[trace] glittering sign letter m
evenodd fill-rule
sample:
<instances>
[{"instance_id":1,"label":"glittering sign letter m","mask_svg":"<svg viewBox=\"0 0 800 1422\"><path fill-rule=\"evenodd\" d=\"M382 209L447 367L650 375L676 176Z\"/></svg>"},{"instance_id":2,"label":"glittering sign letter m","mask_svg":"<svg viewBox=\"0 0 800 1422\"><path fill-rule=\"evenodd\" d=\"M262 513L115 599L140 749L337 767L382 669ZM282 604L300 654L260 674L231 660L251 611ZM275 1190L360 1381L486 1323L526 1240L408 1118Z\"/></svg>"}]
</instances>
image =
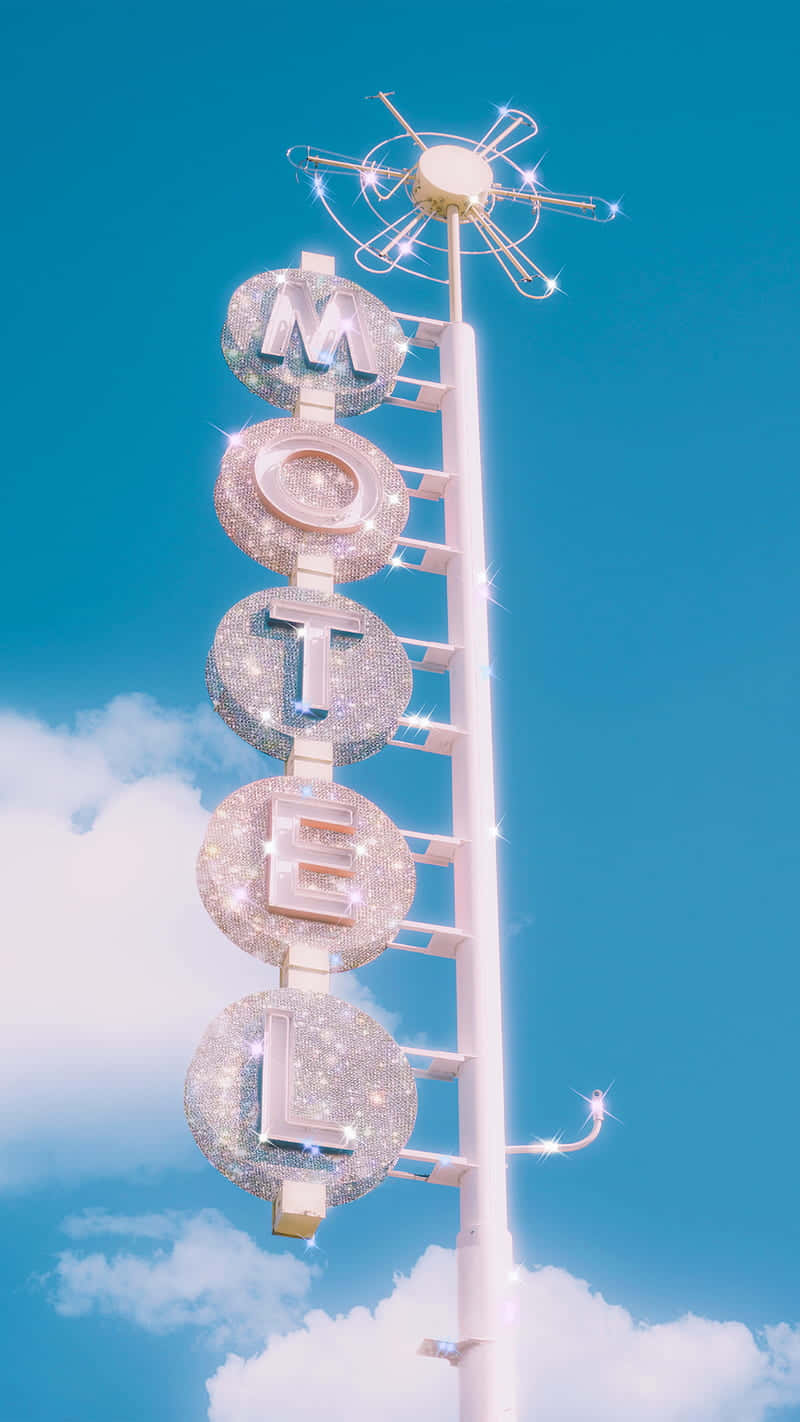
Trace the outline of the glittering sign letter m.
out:
<instances>
[{"instance_id":1,"label":"glittering sign letter m","mask_svg":"<svg viewBox=\"0 0 800 1422\"><path fill-rule=\"evenodd\" d=\"M331 365L342 338L346 341L354 371L358 373L377 377L378 369L374 345L363 317L356 292L345 289L334 289L323 310L318 316L306 280L300 275L286 278L278 287L267 323L260 354L283 359L286 355L295 325L299 330L309 364L317 369L326 369Z\"/></svg>"}]
</instances>

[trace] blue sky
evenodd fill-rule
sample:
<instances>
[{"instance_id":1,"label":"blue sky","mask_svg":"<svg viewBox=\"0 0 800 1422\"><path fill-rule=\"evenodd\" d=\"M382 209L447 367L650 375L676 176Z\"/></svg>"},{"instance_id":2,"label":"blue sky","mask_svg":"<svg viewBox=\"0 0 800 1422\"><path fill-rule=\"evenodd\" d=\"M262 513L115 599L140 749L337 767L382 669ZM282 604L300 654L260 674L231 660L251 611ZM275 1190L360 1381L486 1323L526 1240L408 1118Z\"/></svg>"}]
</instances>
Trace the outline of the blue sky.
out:
<instances>
[{"instance_id":1,"label":"blue sky","mask_svg":"<svg viewBox=\"0 0 800 1422\"><path fill-rule=\"evenodd\" d=\"M447 1256L416 1264L428 1244L453 1244L455 1194L391 1182L326 1223L312 1279L301 1246L275 1247L265 1210L200 1162L181 1120L182 1073L206 1019L259 981L255 968L206 921L191 879L207 811L235 786L269 771L204 709L203 663L217 622L233 603L271 581L223 536L211 504L224 430L270 415L227 371L217 341L230 292L260 269L296 264L301 247L335 253L340 273L356 275L345 245L282 158L292 142L357 153L388 129L379 109L361 96L388 87L418 126L479 135L497 103L520 104L540 120L544 178L554 189L623 195L627 218L608 226L544 221L531 251L546 270L562 269L565 294L539 306L521 301L496 270L466 270L466 305L480 342L489 538L503 607L493 614L508 1042L509 1138L516 1141L580 1124L574 1088L613 1085L614 1122L593 1150L571 1160L513 1163L509 1182L518 1258L532 1269L524 1307L560 1318L574 1358L601 1336L608 1316L572 1289L576 1278L698 1356L683 1315L761 1328L797 1321L797 800L797 189L796 15L787 7L511 6L494 25L481 8L444 2L436 12L342 14L311 0L300 15L251 5L5 6L9 219L3 231L5 451L3 820L8 1000L2 1224L9 1320L0 1422L201 1418L225 1350L258 1360L268 1327L290 1334L308 1307L338 1314L391 1297L396 1270L435 1298ZM757 1380L716 1394L701 1368L670 1413L636 1402L630 1418L737 1422L800 1418L796 1335L780 1386L757 1371L776 1338L758 1333L759 1363L741 1328L730 1335ZM389 953L358 977L399 1038L455 1046L450 966ZM446 765L390 749L343 776L405 826L447 830ZM347 588L407 636L440 636L444 609L438 580L402 571ZM305 1401L279 1402L296 1340L247 1372L246 1394L218 1391L211 1419L306 1416ZM354 424L400 463L437 463L436 419L386 408ZM553 1422L628 1416L608 1378L561 1406L565 1378L550 1369ZM423 1149L455 1146L452 1094L428 1087L417 1134ZM401 277L371 287L395 309L444 314L435 290ZM425 871L415 917L447 912L447 878ZM420 1363L423 1388L448 1408L450 1370ZM433 533L435 512L413 509L410 534ZM325 1343L305 1343L324 1377Z\"/></svg>"}]
</instances>

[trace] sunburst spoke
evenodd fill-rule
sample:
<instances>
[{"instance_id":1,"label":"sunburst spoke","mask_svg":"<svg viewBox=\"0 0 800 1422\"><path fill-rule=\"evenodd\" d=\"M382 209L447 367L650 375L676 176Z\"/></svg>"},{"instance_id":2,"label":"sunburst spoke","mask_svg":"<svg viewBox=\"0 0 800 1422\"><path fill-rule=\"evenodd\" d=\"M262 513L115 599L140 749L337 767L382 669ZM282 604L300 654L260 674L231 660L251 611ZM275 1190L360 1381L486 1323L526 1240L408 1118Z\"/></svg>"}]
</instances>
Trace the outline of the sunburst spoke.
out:
<instances>
[{"instance_id":1,"label":"sunburst spoke","mask_svg":"<svg viewBox=\"0 0 800 1422\"><path fill-rule=\"evenodd\" d=\"M538 132L538 126L533 118L523 111L514 109L504 109L499 112L498 117L476 147L474 151L499 157L533 138ZM529 131L505 149L498 147L522 125L526 125ZM506 119L511 120L496 137L490 138L494 131Z\"/></svg>"},{"instance_id":2,"label":"sunburst spoke","mask_svg":"<svg viewBox=\"0 0 800 1422\"><path fill-rule=\"evenodd\" d=\"M590 199L571 199L539 192L538 199L539 203L554 207L562 207L568 209L577 209L588 214L596 210L596 204Z\"/></svg>"},{"instance_id":3,"label":"sunburst spoke","mask_svg":"<svg viewBox=\"0 0 800 1422\"><path fill-rule=\"evenodd\" d=\"M382 257L387 256L394 246L398 246L398 255L402 254L401 250L403 243L412 244L413 236L421 230L426 220L416 211L409 221L395 234L378 255Z\"/></svg>"},{"instance_id":4,"label":"sunburst spoke","mask_svg":"<svg viewBox=\"0 0 800 1422\"><path fill-rule=\"evenodd\" d=\"M488 248L518 291L527 298L539 300L548 298L557 288L557 283L547 277L519 246L482 212L476 221L476 225ZM527 289L533 281L541 282L544 287L543 292ZM512 267L518 272L524 285L515 276Z\"/></svg>"},{"instance_id":5,"label":"sunburst spoke","mask_svg":"<svg viewBox=\"0 0 800 1422\"><path fill-rule=\"evenodd\" d=\"M524 121L522 117L516 117L494 140L483 149L477 150L489 153L500 154L498 146L501 143L515 131L520 125Z\"/></svg>"},{"instance_id":6,"label":"sunburst spoke","mask_svg":"<svg viewBox=\"0 0 800 1422\"><path fill-rule=\"evenodd\" d=\"M358 245L355 254L357 262L362 253L369 252L372 256L388 265L392 264L391 259L386 255L396 243L408 240L405 236L406 231L422 221L420 213L416 209L412 209L396 220L385 224L376 232ZM381 244L385 239L389 239L383 248Z\"/></svg>"},{"instance_id":7,"label":"sunburst spoke","mask_svg":"<svg viewBox=\"0 0 800 1422\"><path fill-rule=\"evenodd\" d=\"M480 152L485 149L491 136L509 112L505 109L499 110L496 118L484 135L473 145L476 152Z\"/></svg>"},{"instance_id":8,"label":"sunburst spoke","mask_svg":"<svg viewBox=\"0 0 800 1422\"><path fill-rule=\"evenodd\" d=\"M427 146L422 139L400 113L398 109L390 102L390 93L379 92L375 95L367 97L379 99L392 114L403 129L423 151Z\"/></svg>"},{"instance_id":9,"label":"sunburst spoke","mask_svg":"<svg viewBox=\"0 0 800 1422\"><path fill-rule=\"evenodd\" d=\"M503 252L510 262L518 271L526 282L533 279L519 259L522 254L516 246L483 212L478 219L479 226L492 240L495 253Z\"/></svg>"},{"instance_id":10,"label":"sunburst spoke","mask_svg":"<svg viewBox=\"0 0 800 1422\"><path fill-rule=\"evenodd\" d=\"M403 180L406 175L399 170L375 164L364 165L354 160L345 160L337 159L321 153L309 152L306 168L312 171L323 168L335 171L351 172L363 177L371 175L389 180L399 178Z\"/></svg>"},{"instance_id":11,"label":"sunburst spoke","mask_svg":"<svg viewBox=\"0 0 800 1422\"><path fill-rule=\"evenodd\" d=\"M392 116L396 128L358 157L307 147L292 148L287 155L296 168L311 173L314 195L353 242L356 263L366 270L380 275L398 268L447 286L457 269L461 255L492 255L518 291L527 297L541 299L560 289L558 276L547 276L525 249L544 212L550 210L603 223L622 214L621 201L610 203L601 198L549 191L539 180L539 162L529 158L527 168L515 151L538 134L538 125L528 112L507 105L495 107L493 120L479 141L449 132L416 131L393 102L393 90L372 94ZM352 201L363 199L371 214L358 234L352 233L332 208L333 199L344 195L344 186L332 181L338 175L359 180ZM461 225L472 225L479 239L461 248ZM428 222L445 223L448 229L438 237ZM457 261L445 267L441 255L456 252ZM500 203L513 204L509 212L501 211ZM499 224L508 221L509 232Z\"/></svg>"},{"instance_id":12,"label":"sunburst spoke","mask_svg":"<svg viewBox=\"0 0 800 1422\"><path fill-rule=\"evenodd\" d=\"M512 271L501 253L501 250L483 223L479 221L475 225L488 250L496 259L499 265L509 278L514 286L520 289L519 285L514 276Z\"/></svg>"},{"instance_id":13,"label":"sunburst spoke","mask_svg":"<svg viewBox=\"0 0 800 1422\"><path fill-rule=\"evenodd\" d=\"M575 211L580 215L591 217L596 212L597 204L593 198L570 198L565 196L543 192L540 188L532 187L527 191L523 188L519 189L510 189L494 184L490 191L495 198L503 200L521 201L534 206L544 205L549 207Z\"/></svg>"},{"instance_id":14,"label":"sunburst spoke","mask_svg":"<svg viewBox=\"0 0 800 1422\"><path fill-rule=\"evenodd\" d=\"M538 266L528 255L520 245L507 235L499 225L487 214L483 214L484 220L496 239L500 241L504 249L508 254L510 259L513 260L512 253L516 253L519 260L526 265L522 269L529 269L546 284L548 279Z\"/></svg>"},{"instance_id":15,"label":"sunburst spoke","mask_svg":"<svg viewBox=\"0 0 800 1422\"><path fill-rule=\"evenodd\" d=\"M508 154L515 150L529 141L536 136L537 131L534 127L530 132L524 134L502 150L494 148L491 150L493 158L506 158Z\"/></svg>"},{"instance_id":16,"label":"sunburst spoke","mask_svg":"<svg viewBox=\"0 0 800 1422\"><path fill-rule=\"evenodd\" d=\"M378 201L389 201L409 179L414 169L408 169L401 173L398 179L389 191L384 193L376 192L376 197Z\"/></svg>"}]
</instances>

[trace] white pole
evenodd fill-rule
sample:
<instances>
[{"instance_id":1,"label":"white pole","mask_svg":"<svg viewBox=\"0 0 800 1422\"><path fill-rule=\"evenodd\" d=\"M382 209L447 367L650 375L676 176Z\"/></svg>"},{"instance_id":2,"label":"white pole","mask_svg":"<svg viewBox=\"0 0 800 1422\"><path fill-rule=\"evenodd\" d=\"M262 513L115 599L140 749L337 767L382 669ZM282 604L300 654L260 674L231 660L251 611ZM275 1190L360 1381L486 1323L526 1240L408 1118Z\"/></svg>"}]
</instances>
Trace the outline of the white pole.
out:
<instances>
[{"instance_id":1,"label":"white pole","mask_svg":"<svg viewBox=\"0 0 800 1422\"><path fill-rule=\"evenodd\" d=\"M448 244L448 264L450 311L450 322L459 322L463 320L460 229L460 214L457 206L451 205L447 210Z\"/></svg>"},{"instance_id":2,"label":"white pole","mask_svg":"<svg viewBox=\"0 0 800 1422\"><path fill-rule=\"evenodd\" d=\"M457 740L452 756L453 835L466 841L455 863L455 922L470 935L457 954L458 1051L469 1057L458 1076L460 1151L473 1165L460 1185L460 1230L457 1243L459 1339L479 1341L464 1352L459 1363L460 1422L514 1422L514 1344L506 1306L513 1252L507 1222L502 1018L493 775L489 651L484 539L475 338L471 327L456 319L447 327L440 341L441 380L451 388L442 402L443 468L458 475L449 484L445 499L446 543L459 549L462 556L451 560L447 575L449 640L460 648L451 665L451 720L468 732ZM460 286L451 290L451 306L460 307ZM451 276L459 254L451 242Z\"/></svg>"}]
</instances>

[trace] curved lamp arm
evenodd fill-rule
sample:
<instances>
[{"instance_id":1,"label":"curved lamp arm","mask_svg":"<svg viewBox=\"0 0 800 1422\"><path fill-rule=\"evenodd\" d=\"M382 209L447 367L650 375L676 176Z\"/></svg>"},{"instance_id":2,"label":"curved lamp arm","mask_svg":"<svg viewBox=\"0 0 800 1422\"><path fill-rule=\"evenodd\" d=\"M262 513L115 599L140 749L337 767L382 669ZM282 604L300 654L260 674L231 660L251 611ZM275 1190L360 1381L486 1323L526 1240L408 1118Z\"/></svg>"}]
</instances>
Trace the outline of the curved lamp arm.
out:
<instances>
[{"instance_id":1,"label":"curved lamp arm","mask_svg":"<svg viewBox=\"0 0 800 1422\"><path fill-rule=\"evenodd\" d=\"M570 1153L583 1149L594 1141L600 1133L606 1113L605 1108L605 1093L600 1090L594 1090L589 1102L592 1121L591 1130L582 1138L573 1142L563 1142L557 1139L538 1141L527 1145L507 1147L507 1154L522 1154L544 1156Z\"/></svg>"}]
</instances>

